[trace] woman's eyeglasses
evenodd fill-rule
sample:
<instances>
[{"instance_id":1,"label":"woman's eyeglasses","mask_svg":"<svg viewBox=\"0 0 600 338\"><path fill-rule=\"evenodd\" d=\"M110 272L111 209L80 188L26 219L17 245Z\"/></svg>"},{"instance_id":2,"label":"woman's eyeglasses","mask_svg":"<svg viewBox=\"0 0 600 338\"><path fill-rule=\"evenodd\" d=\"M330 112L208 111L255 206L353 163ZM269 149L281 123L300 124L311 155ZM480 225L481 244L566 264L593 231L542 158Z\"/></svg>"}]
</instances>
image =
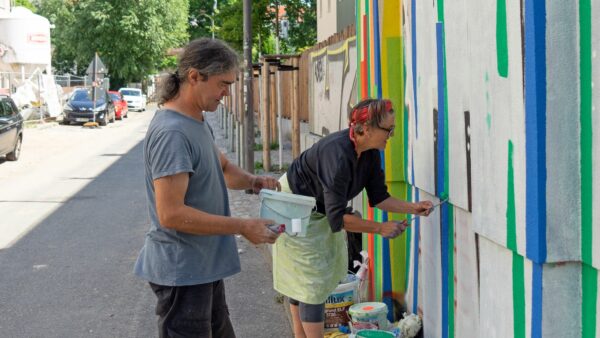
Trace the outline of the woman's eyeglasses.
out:
<instances>
[{"instance_id":1,"label":"woman's eyeglasses","mask_svg":"<svg viewBox=\"0 0 600 338\"><path fill-rule=\"evenodd\" d=\"M394 125L389 128L385 128L378 125L376 125L377 127L378 128L384 131L388 132L388 138L390 138L395 135L394 134L395 125Z\"/></svg>"}]
</instances>

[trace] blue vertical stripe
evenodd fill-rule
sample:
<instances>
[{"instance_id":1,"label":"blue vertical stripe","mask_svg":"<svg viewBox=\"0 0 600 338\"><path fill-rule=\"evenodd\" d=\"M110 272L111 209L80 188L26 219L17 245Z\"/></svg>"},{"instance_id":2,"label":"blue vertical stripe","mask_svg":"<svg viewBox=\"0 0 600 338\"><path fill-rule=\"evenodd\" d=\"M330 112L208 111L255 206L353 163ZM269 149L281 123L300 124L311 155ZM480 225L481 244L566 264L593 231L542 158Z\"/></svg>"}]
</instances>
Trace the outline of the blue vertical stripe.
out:
<instances>
[{"instance_id":1,"label":"blue vertical stripe","mask_svg":"<svg viewBox=\"0 0 600 338\"><path fill-rule=\"evenodd\" d=\"M531 330L531 338L542 338L542 316L543 310L542 306L543 294L542 284L543 280L543 268L542 264L533 262L532 264L533 268L532 275L532 307Z\"/></svg>"},{"instance_id":2,"label":"blue vertical stripe","mask_svg":"<svg viewBox=\"0 0 600 338\"><path fill-rule=\"evenodd\" d=\"M445 172L445 163L444 159L445 153L445 147L443 146L445 139L445 119L444 72L443 39L443 23L439 22L436 25L437 59L438 91L438 116L437 155L437 181L438 185L436 190L440 193L445 192L444 184ZM447 218L448 212L447 207L444 203L440 209L441 213L441 250L442 280L442 296L441 300L442 312L442 338L448 337L448 244L448 225Z\"/></svg>"},{"instance_id":3,"label":"blue vertical stripe","mask_svg":"<svg viewBox=\"0 0 600 338\"><path fill-rule=\"evenodd\" d=\"M411 5L411 36L412 44L411 42L412 63L413 85L413 96L414 98L413 107L415 119L415 138L419 139L418 138L418 110L417 87L417 50L416 27L416 0L412 0Z\"/></svg>"},{"instance_id":4,"label":"blue vertical stripe","mask_svg":"<svg viewBox=\"0 0 600 338\"><path fill-rule=\"evenodd\" d=\"M525 0L525 89L526 167L526 256L533 261L532 295L531 336L535 338L542 338L542 265L546 260L547 253L546 242L546 100L546 30L546 14L545 1L531 0Z\"/></svg>"},{"instance_id":5,"label":"blue vertical stripe","mask_svg":"<svg viewBox=\"0 0 600 338\"><path fill-rule=\"evenodd\" d=\"M525 5L525 117L526 139L526 254L528 258L537 263L544 263L546 259L546 64L545 27L546 13L544 1L526 0Z\"/></svg>"}]
</instances>

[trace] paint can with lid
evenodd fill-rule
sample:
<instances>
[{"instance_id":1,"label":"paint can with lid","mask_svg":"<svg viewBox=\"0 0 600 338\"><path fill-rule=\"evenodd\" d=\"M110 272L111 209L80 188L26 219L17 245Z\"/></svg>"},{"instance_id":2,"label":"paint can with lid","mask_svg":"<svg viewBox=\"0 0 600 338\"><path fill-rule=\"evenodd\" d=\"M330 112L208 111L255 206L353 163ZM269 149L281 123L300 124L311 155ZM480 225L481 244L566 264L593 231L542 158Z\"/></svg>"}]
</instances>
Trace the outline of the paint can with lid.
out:
<instances>
[{"instance_id":1,"label":"paint can with lid","mask_svg":"<svg viewBox=\"0 0 600 338\"><path fill-rule=\"evenodd\" d=\"M396 338L396 335L393 333L388 331L378 330L361 330L354 336L357 338Z\"/></svg>"},{"instance_id":2,"label":"paint can with lid","mask_svg":"<svg viewBox=\"0 0 600 338\"><path fill-rule=\"evenodd\" d=\"M372 329L387 330L389 327L389 322L387 318L388 309L386 304L381 302L365 302L352 305L349 309L349 313L351 318L351 322L353 331L358 330Z\"/></svg>"}]
</instances>

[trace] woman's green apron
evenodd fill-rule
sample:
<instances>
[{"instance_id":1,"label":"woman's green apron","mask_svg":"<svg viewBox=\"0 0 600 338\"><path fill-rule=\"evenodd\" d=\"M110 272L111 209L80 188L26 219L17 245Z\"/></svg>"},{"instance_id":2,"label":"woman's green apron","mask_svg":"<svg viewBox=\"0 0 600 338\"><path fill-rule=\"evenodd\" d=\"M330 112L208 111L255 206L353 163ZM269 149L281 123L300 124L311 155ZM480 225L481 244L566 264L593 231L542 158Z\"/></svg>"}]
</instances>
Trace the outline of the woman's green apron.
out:
<instances>
[{"instance_id":1,"label":"woman's green apron","mask_svg":"<svg viewBox=\"0 0 600 338\"><path fill-rule=\"evenodd\" d=\"M325 302L327 298L335 289L340 281L347 276L347 249L344 230L332 234L326 215L320 213L312 212L305 237L289 236L286 232L280 235L273 247L273 268L274 288L282 294L301 302L309 304L320 304ZM282 187L282 191L291 193L285 173L279 180Z\"/></svg>"}]
</instances>

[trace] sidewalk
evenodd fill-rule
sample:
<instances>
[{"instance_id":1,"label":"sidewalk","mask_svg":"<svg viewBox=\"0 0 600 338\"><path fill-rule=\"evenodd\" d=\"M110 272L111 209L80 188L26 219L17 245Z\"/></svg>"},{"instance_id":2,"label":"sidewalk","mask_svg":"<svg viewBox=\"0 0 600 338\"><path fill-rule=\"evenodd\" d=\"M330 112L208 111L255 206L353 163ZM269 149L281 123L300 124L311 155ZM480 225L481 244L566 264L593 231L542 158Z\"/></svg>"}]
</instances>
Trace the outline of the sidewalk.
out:
<instances>
[{"instance_id":1,"label":"sidewalk","mask_svg":"<svg viewBox=\"0 0 600 338\"><path fill-rule=\"evenodd\" d=\"M293 337L291 325L286 314L286 309L278 300L278 293L272 288L272 277L270 249L264 245L256 247L245 239L238 235L238 247L242 268L242 272L226 280L227 300L233 325L238 338L279 337ZM229 190L230 205L232 216L239 217L258 217L260 203L257 195L249 195L243 191ZM228 153L227 148L228 141L225 137L225 131L220 128L217 118L216 113L206 113L205 118L213 129L216 144L232 163L237 164L237 153ZM284 150L284 163L291 161L291 150ZM261 152L256 152L254 157L260 159ZM275 150L272 155L278 156Z\"/></svg>"}]
</instances>

